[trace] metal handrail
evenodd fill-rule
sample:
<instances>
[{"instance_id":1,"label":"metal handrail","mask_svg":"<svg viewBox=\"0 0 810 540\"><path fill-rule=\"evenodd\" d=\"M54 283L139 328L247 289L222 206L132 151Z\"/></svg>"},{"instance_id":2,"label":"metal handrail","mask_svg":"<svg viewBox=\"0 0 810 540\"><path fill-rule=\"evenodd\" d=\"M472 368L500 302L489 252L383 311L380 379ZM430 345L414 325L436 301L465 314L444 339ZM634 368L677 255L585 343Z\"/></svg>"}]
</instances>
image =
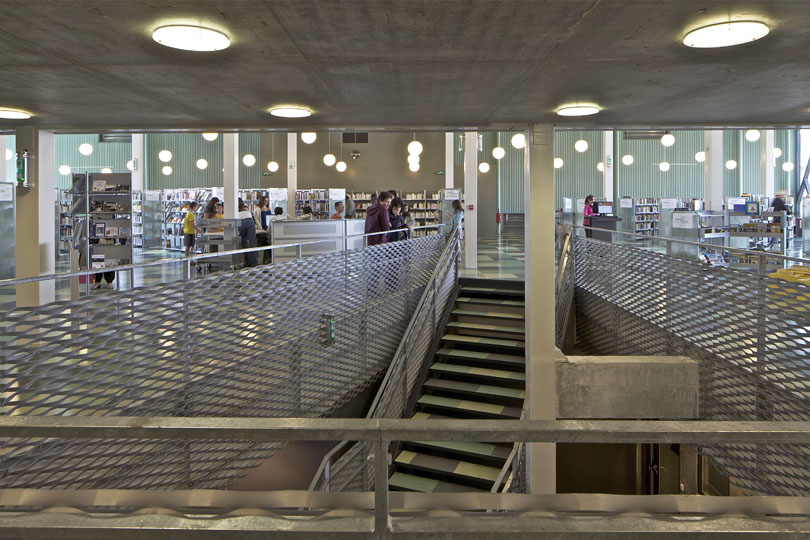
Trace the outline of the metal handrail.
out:
<instances>
[{"instance_id":1,"label":"metal handrail","mask_svg":"<svg viewBox=\"0 0 810 540\"><path fill-rule=\"evenodd\" d=\"M362 238L396 232L409 231L408 227L394 230L363 234L356 234L304 242L266 246L192 255L188 257L166 258L155 261L97 269L83 270L76 272L62 273L26 278L12 278L0 280L0 287L75 277L87 276L110 271L123 271L156 266L167 264L187 263L198 260L248 253L270 251L277 249L298 248L304 246L330 242L352 238ZM416 226L412 230L429 229L443 229L444 224Z\"/></svg>"}]
</instances>

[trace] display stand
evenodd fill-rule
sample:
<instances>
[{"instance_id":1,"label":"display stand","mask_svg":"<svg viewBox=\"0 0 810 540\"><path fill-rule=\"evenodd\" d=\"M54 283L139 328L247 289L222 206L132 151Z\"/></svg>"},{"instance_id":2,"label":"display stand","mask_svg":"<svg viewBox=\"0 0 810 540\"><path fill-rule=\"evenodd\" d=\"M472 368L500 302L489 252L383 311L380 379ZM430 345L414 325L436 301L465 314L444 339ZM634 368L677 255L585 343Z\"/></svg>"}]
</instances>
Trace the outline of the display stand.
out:
<instances>
[{"instance_id":1,"label":"display stand","mask_svg":"<svg viewBox=\"0 0 810 540\"><path fill-rule=\"evenodd\" d=\"M789 228L785 227L787 212L761 212L760 214L752 215L737 211L727 211L727 220L729 227L729 238L737 244L735 247L751 250L756 250L784 255L787 248ZM759 255L736 254L732 251L729 256L731 267L755 270L759 269ZM785 267L784 261L769 259L767 263L766 271L772 271ZM773 223L774 218L779 218L781 223Z\"/></svg>"},{"instance_id":2,"label":"display stand","mask_svg":"<svg viewBox=\"0 0 810 540\"><path fill-rule=\"evenodd\" d=\"M72 194L67 190L61 190L57 189L56 212L56 217L57 229L56 227L57 245L56 254L58 258L69 253L73 237L73 224L70 212L73 200Z\"/></svg>"},{"instance_id":3,"label":"display stand","mask_svg":"<svg viewBox=\"0 0 810 540\"><path fill-rule=\"evenodd\" d=\"M148 190L143 193L142 209L143 233L142 240L144 249L159 249L163 246L162 239L164 220L163 205L161 197L161 192L157 190Z\"/></svg>"},{"instance_id":4,"label":"display stand","mask_svg":"<svg viewBox=\"0 0 810 540\"><path fill-rule=\"evenodd\" d=\"M143 222L143 192L139 191L133 191L132 196L132 242L133 248L140 249L144 248L143 233L144 235Z\"/></svg>"}]
</instances>

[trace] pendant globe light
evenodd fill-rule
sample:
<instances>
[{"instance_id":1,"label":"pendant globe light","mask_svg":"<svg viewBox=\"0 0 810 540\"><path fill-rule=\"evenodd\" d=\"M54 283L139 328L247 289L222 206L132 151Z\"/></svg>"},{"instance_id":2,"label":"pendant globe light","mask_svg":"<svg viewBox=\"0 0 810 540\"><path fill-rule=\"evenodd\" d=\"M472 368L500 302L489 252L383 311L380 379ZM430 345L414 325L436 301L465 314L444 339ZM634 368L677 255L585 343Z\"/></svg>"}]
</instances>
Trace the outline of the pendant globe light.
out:
<instances>
[{"instance_id":1,"label":"pendant globe light","mask_svg":"<svg viewBox=\"0 0 810 540\"><path fill-rule=\"evenodd\" d=\"M331 133L328 133L328 153L324 155L323 160L324 165L330 167L336 164L337 159L335 155L331 153Z\"/></svg>"},{"instance_id":2,"label":"pendant globe light","mask_svg":"<svg viewBox=\"0 0 810 540\"><path fill-rule=\"evenodd\" d=\"M674 135L668 132L666 132L661 138L661 144L666 147L669 147L675 144L675 139Z\"/></svg>"},{"instance_id":3,"label":"pendant globe light","mask_svg":"<svg viewBox=\"0 0 810 540\"><path fill-rule=\"evenodd\" d=\"M340 155L341 159L337 162L335 166L337 171L342 173L346 171L347 170L347 166L346 162L343 161L342 154L342 148L343 144L341 139L341 146Z\"/></svg>"},{"instance_id":4,"label":"pendant globe light","mask_svg":"<svg viewBox=\"0 0 810 540\"><path fill-rule=\"evenodd\" d=\"M314 132L302 132L301 135L301 140L306 144L313 144L317 139L317 134Z\"/></svg>"},{"instance_id":5,"label":"pendant globe light","mask_svg":"<svg viewBox=\"0 0 810 540\"><path fill-rule=\"evenodd\" d=\"M525 147L526 143L526 139L524 133L515 133L511 138L511 143L513 147L517 149L521 149Z\"/></svg>"},{"instance_id":6,"label":"pendant globe light","mask_svg":"<svg viewBox=\"0 0 810 540\"><path fill-rule=\"evenodd\" d=\"M413 136L413 140L408 144L407 149L409 154L421 155L423 150L423 146L421 142L417 140L414 131Z\"/></svg>"},{"instance_id":7,"label":"pendant globe light","mask_svg":"<svg viewBox=\"0 0 810 540\"><path fill-rule=\"evenodd\" d=\"M495 159L499 160L503 158L505 155L505 149L499 146L495 146L492 151L492 155Z\"/></svg>"},{"instance_id":8,"label":"pendant globe light","mask_svg":"<svg viewBox=\"0 0 810 540\"><path fill-rule=\"evenodd\" d=\"M268 171L272 173L279 170L279 166L278 162L274 160L274 139L275 135L273 132L271 135L271 161L268 162L267 167Z\"/></svg>"},{"instance_id":9,"label":"pendant globe light","mask_svg":"<svg viewBox=\"0 0 810 540\"><path fill-rule=\"evenodd\" d=\"M489 163L485 162L481 162L478 167L480 172L483 173L488 173L490 169L490 167Z\"/></svg>"}]
</instances>

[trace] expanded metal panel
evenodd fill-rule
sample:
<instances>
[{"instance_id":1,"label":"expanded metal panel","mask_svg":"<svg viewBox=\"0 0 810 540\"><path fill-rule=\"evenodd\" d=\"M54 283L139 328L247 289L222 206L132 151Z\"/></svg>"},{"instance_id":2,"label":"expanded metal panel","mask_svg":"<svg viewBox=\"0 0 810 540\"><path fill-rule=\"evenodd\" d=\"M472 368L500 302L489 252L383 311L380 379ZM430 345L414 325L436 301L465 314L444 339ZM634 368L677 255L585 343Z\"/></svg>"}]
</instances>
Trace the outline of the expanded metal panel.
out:
<instances>
[{"instance_id":1,"label":"expanded metal panel","mask_svg":"<svg viewBox=\"0 0 810 540\"><path fill-rule=\"evenodd\" d=\"M569 353L573 345L574 303L575 281L572 245L569 234L560 255L555 298L556 309L555 328L555 344L564 353Z\"/></svg>"},{"instance_id":2,"label":"expanded metal panel","mask_svg":"<svg viewBox=\"0 0 810 540\"><path fill-rule=\"evenodd\" d=\"M706 265L636 248L574 237L574 258L576 270L576 303L577 345L584 353L608 355L688 355L700 363L700 418L706 420L777 420L810 421L810 298L810 287L759 276L755 273ZM701 449L737 484L756 493L778 495L810 495L810 447L797 445L718 445Z\"/></svg>"},{"instance_id":3,"label":"expanded metal panel","mask_svg":"<svg viewBox=\"0 0 810 540\"><path fill-rule=\"evenodd\" d=\"M443 235L434 235L357 250L330 254L160 286L100 295L33 308L19 308L3 314L0 356L3 415L42 415L318 417L328 414L375 382L388 366L445 246ZM0 486L39 488L222 488L272 453L280 444L250 441L158 442L154 441L5 439L0 460ZM328 340L326 317L334 318L335 340Z\"/></svg>"}]
</instances>

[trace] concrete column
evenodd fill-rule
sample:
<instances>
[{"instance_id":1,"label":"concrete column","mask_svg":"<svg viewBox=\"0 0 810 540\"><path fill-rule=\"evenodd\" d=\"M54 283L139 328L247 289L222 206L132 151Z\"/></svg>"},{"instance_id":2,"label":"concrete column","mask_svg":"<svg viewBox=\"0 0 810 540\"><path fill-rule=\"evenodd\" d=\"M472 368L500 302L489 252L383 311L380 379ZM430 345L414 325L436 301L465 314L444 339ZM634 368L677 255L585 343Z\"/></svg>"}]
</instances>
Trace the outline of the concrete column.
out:
<instances>
[{"instance_id":1,"label":"concrete column","mask_svg":"<svg viewBox=\"0 0 810 540\"><path fill-rule=\"evenodd\" d=\"M527 135L527 144L524 156L525 222L525 295L526 357L528 418L534 420L555 420L556 416L555 311L554 220L554 209L553 126L549 124L536 124ZM551 494L556 492L556 445L552 443L530 443L528 447L527 459L529 488L531 493Z\"/></svg>"},{"instance_id":2,"label":"concrete column","mask_svg":"<svg viewBox=\"0 0 810 540\"><path fill-rule=\"evenodd\" d=\"M133 160L135 167L132 171L132 191L144 191L144 173L145 169L144 152L144 134L132 134L131 153L131 159Z\"/></svg>"},{"instance_id":3,"label":"concrete column","mask_svg":"<svg viewBox=\"0 0 810 540\"><path fill-rule=\"evenodd\" d=\"M447 132L445 135L445 188L450 189L454 189L454 177L455 161L454 157L455 153L454 136L454 132Z\"/></svg>"},{"instance_id":4,"label":"concrete column","mask_svg":"<svg viewBox=\"0 0 810 540\"><path fill-rule=\"evenodd\" d=\"M465 267L472 270L477 268L478 210L477 198L478 184L478 133L470 131L464 133L464 233Z\"/></svg>"},{"instance_id":5,"label":"concrete column","mask_svg":"<svg viewBox=\"0 0 810 540\"><path fill-rule=\"evenodd\" d=\"M719 130L704 131L704 148L705 152L704 171L704 193L705 209L719 211L723 209L723 175L724 171L723 152L723 132Z\"/></svg>"},{"instance_id":6,"label":"concrete column","mask_svg":"<svg viewBox=\"0 0 810 540\"><path fill-rule=\"evenodd\" d=\"M55 273L55 270L55 180L55 136L53 132L41 131L31 126L25 126L16 129L16 146L18 151L26 149L34 156L29 162L29 189L17 189L16 228L16 278L23 278ZM51 281L17 286L16 294L17 306L37 306L55 301L55 284Z\"/></svg>"},{"instance_id":7,"label":"concrete column","mask_svg":"<svg viewBox=\"0 0 810 540\"><path fill-rule=\"evenodd\" d=\"M7 141L5 135L0 135L0 182L6 182L6 173L8 162L6 159L6 149Z\"/></svg>"},{"instance_id":8,"label":"concrete column","mask_svg":"<svg viewBox=\"0 0 810 540\"><path fill-rule=\"evenodd\" d=\"M238 213L239 165L239 155L238 134L234 133L223 133L223 161L224 173L223 177L224 183L223 199L224 211L224 218L229 219L235 219Z\"/></svg>"},{"instance_id":9,"label":"concrete column","mask_svg":"<svg viewBox=\"0 0 810 540\"><path fill-rule=\"evenodd\" d=\"M602 131L602 161L604 170L603 175L603 198L608 201L614 201L614 208L616 205L616 201L614 193L614 131Z\"/></svg>"},{"instance_id":10,"label":"concrete column","mask_svg":"<svg viewBox=\"0 0 810 540\"><path fill-rule=\"evenodd\" d=\"M762 130L762 134L760 142L761 146L760 164L761 174L761 186L760 190L761 194L773 200L775 193L774 148L774 130Z\"/></svg>"},{"instance_id":11,"label":"concrete column","mask_svg":"<svg viewBox=\"0 0 810 540\"><path fill-rule=\"evenodd\" d=\"M287 188L288 192L287 211L289 215L295 216L295 198L297 187L297 133L287 133Z\"/></svg>"}]
</instances>

